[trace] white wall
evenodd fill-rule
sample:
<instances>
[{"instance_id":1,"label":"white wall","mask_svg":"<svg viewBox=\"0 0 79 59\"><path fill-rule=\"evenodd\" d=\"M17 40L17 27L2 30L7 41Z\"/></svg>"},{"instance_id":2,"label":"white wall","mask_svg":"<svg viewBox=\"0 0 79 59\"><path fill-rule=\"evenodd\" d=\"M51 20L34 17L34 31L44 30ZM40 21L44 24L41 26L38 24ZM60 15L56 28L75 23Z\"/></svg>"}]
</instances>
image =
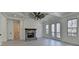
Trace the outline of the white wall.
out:
<instances>
[{"instance_id":1,"label":"white wall","mask_svg":"<svg viewBox=\"0 0 79 59\"><path fill-rule=\"evenodd\" d=\"M7 19L7 40L13 40L13 20L11 19Z\"/></svg>"},{"instance_id":2,"label":"white wall","mask_svg":"<svg viewBox=\"0 0 79 59\"><path fill-rule=\"evenodd\" d=\"M0 34L2 34L0 37L0 43L2 41L6 41L7 37L7 33L6 35L7 31L6 32L7 28L6 27L7 21L5 17L1 15L1 12L0 14Z\"/></svg>"}]
</instances>

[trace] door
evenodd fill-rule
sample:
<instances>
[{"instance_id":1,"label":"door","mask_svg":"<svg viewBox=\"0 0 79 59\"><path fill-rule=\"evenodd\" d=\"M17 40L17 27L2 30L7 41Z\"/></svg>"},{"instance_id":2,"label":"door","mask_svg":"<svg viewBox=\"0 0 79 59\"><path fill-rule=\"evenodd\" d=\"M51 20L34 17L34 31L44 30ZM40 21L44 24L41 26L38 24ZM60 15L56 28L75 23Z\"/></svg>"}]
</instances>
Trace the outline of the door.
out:
<instances>
[{"instance_id":1,"label":"door","mask_svg":"<svg viewBox=\"0 0 79 59\"><path fill-rule=\"evenodd\" d=\"M14 20L13 25L14 23L13 28L14 26L14 32L13 30L14 34L14 40L20 40L20 21L18 20Z\"/></svg>"}]
</instances>

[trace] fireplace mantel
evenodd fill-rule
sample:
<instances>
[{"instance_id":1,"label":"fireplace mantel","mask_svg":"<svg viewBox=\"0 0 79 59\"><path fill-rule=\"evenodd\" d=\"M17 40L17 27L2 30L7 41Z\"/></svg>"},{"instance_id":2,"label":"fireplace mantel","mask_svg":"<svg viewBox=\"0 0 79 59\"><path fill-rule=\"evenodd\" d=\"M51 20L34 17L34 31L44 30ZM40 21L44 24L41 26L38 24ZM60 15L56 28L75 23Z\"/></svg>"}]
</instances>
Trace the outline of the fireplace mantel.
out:
<instances>
[{"instance_id":1,"label":"fireplace mantel","mask_svg":"<svg viewBox=\"0 0 79 59\"><path fill-rule=\"evenodd\" d=\"M32 28L25 28L25 40L33 40L37 39L36 36L36 29Z\"/></svg>"},{"instance_id":2,"label":"fireplace mantel","mask_svg":"<svg viewBox=\"0 0 79 59\"><path fill-rule=\"evenodd\" d=\"M27 30L35 30L37 29L29 28L24 29Z\"/></svg>"}]
</instances>

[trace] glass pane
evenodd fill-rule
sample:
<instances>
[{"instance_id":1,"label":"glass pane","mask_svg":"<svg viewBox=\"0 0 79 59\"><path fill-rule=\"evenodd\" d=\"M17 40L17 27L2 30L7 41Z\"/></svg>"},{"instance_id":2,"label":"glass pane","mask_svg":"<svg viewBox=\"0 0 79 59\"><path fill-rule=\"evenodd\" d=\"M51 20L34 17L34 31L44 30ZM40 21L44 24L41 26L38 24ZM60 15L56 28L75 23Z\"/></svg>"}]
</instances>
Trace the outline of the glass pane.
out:
<instances>
[{"instance_id":1,"label":"glass pane","mask_svg":"<svg viewBox=\"0 0 79 59\"><path fill-rule=\"evenodd\" d=\"M57 38L60 38L60 33L57 33Z\"/></svg>"},{"instance_id":2,"label":"glass pane","mask_svg":"<svg viewBox=\"0 0 79 59\"><path fill-rule=\"evenodd\" d=\"M73 19L75 20L72 20L73 24L73 27L77 27L77 19Z\"/></svg>"},{"instance_id":3,"label":"glass pane","mask_svg":"<svg viewBox=\"0 0 79 59\"><path fill-rule=\"evenodd\" d=\"M56 32L60 32L60 23L57 23L56 26L57 27L56 30L57 28Z\"/></svg>"},{"instance_id":4,"label":"glass pane","mask_svg":"<svg viewBox=\"0 0 79 59\"><path fill-rule=\"evenodd\" d=\"M46 25L46 29L49 29L49 25Z\"/></svg>"},{"instance_id":5,"label":"glass pane","mask_svg":"<svg viewBox=\"0 0 79 59\"><path fill-rule=\"evenodd\" d=\"M72 33L72 36L76 36L76 33Z\"/></svg>"},{"instance_id":6,"label":"glass pane","mask_svg":"<svg viewBox=\"0 0 79 59\"><path fill-rule=\"evenodd\" d=\"M72 27L72 20L69 20L68 23L68 27Z\"/></svg>"},{"instance_id":7,"label":"glass pane","mask_svg":"<svg viewBox=\"0 0 79 59\"><path fill-rule=\"evenodd\" d=\"M55 32L55 24L52 24L51 30L53 31L51 32Z\"/></svg>"},{"instance_id":8,"label":"glass pane","mask_svg":"<svg viewBox=\"0 0 79 59\"><path fill-rule=\"evenodd\" d=\"M72 33L76 33L77 32L76 28L73 28L72 31Z\"/></svg>"},{"instance_id":9,"label":"glass pane","mask_svg":"<svg viewBox=\"0 0 79 59\"><path fill-rule=\"evenodd\" d=\"M68 28L68 32L71 33L72 33L72 28Z\"/></svg>"},{"instance_id":10,"label":"glass pane","mask_svg":"<svg viewBox=\"0 0 79 59\"><path fill-rule=\"evenodd\" d=\"M50 33L49 32L49 25L46 25L46 34Z\"/></svg>"}]
</instances>

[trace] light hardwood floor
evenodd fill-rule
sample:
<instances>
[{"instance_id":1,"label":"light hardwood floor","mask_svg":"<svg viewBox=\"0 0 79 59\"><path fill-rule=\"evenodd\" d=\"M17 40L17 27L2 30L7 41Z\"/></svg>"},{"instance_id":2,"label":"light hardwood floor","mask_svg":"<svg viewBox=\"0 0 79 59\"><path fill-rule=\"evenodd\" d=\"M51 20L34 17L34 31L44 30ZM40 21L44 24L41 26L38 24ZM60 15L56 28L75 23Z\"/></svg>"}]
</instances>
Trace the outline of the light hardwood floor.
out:
<instances>
[{"instance_id":1,"label":"light hardwood floor","mask_svg":"<svg viewBox=\"0 0 79 59\"><path fill-rule=\"evenodd\" d=\"M71 45L63 42L51 39L42 38L40 39L28 41L23 40L25 41L22 40L16 41L11 41L13 40L5 42L1 45L4 46L71 46Z\"/></svg>"}]
</instances>

